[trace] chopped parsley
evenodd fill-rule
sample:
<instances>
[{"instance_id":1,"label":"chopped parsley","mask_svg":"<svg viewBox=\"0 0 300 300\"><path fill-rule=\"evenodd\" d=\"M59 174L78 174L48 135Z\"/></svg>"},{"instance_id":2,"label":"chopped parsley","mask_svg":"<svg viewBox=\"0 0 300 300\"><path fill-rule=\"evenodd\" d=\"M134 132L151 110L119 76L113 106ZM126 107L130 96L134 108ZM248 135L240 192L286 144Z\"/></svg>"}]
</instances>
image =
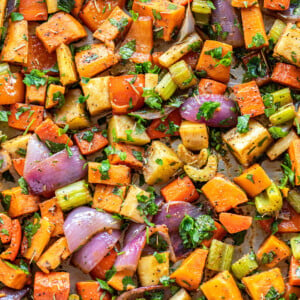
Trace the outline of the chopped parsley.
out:
<instances>
[{"instance_id":1,"label":"chopped parsley","mask_svg":"<svg viewBox=\"0 0 300 300\"><path fill-rule=\"evenodd\" d=\"M131 40L121 47L120 46L119 53L122 59L126 60L130 58L136 50L136 40Z\"/></svg>"},{"instance_id":2,"label":"chopped parsley","mask_svg":"<svg viewBox=\"0 0 300 300\"><path fill-rule=\"evenodd\" d=\"M220 107L220 103L216 101L215 102L211 101L206 101L208 102L204 102L200 107L198 112L196 116L197 118L197 120L199 120L203 117L206 120L208 120L212 118L216 109L219 107Z\"/></svg>"},{"instance_id":3,"label":"chopped parsley","mask_svg":"<svg viewBox=\"0 0 300 300\"><path fill-rule=\"evenodd\" d=\"M57 5L58 9L68 13L70 13L73 8L75 4L75 1L73 0L58 0L57 3Z\"/></svg>"},{"instance_id":4,"label":"chopped parsley","mask_svg":"<svg viewBox=\"0 0 300 300\"><path fill-rule=\"evenodd\" d=\"M106 180L110 178L108 173L110 169L110 163L108 159L102 161L100 166L99 167L99 171L101 175L101 180Z\"/></svg>"},{"instance_id":5,"label":"chopped parsley","mask_svg":"<svg viewBox=\"0 0 300 300\"><path fill-rule=\"evenodd\" d=\"M249 131L249 125L250 115L246 115L248 114L241 116L238 117L237 132L241 133L245 133Z\"/></svg>"},{"instance_id":6,"label":"chopped parsley","mask_svg":"<svg viewBox=\"0 0 300 300\"><path fill-rule=\"evenodd\" d=\"M12 113L9 111L0 111L0 121L3 122L8 122L8 116Z\"/></svg>"},{"instance_id":7,"label":"chopped parsley","mask_svg":"<svg viewBox=\"0 0 300 300\"><path fill-rule=\"evenodd\" d=\"M24 19L24 16L20 13L16 12L12 12L11 15L11 19L14 23L16 21L20 21Z\"/></svg>"},{"instance_id":8,"label":"chopped parsley","mask_svg":"<svg viewBox=\"0 0 300 300\"><path fill-rule=\"evenodd\" d=\"M18 183L21 188L21 193L27 195L29 194L28 185L25 179L23 178L25 177L21 177L18 179Z\"/></svg>"},{"instance_id":9,"label":"chopped parsley","mask_svg":"<svg viewBox=\"0 0 300 300\"><path fill-rule=\"evenodd\" d=\"M128 18L124 17L122 17L119 21L113 18L109 18L109 22L114 26L117 27L118 31L123 31L128 24Z\"/></svg>"},{"instance_id":10,"label":"chopped parsley","mask_svg":"<svg viewBox=\"0 0 300 300\"><path fill-rule=\"evenodd\" d=\"M257 48L265 44L266 42L262 34L260 33L256 33L255 36L252 37L252 43L247 46L249 48L257 47Z\"/></svg>"},{"instance_id":11,"label":"chopped parsley","mask_svg":"<svg viewBox=\"0 0 300 300\"><path fill-rule=\"evenodd\" d=\"M34 69L29 73L31 74L25 74L25 77L23 81L25 85L29 86L34 85L35 85L37 89L38 87L43 86L47 83L47 79L45 76L44 72L41 71L36 69Z\"/></svg>"},{"instance_id":12,"label":"chopped parsley","mask_svg":"<svg viewBox=\"0 0 300 300\"><path fill-rule=\"evenodd\" d=\"M34 221L32 222L28 220L25 221L24 230L25 237L27 238L28 246L29 247L31 247L31 242L33 237L37 232L38 230L41 226L40 222L40 218L39 214L35 213L34 216Z\"/></svg>"},{"instance_id":13,"label":"chopped parsley","mask_svg":"<svg viewBox=\"0 0 300 300\"><path fill-rule=\"evenodd\" d=\"M214 221L211 216L207 215L201 215L196 218L194 218L186 214L181 222L179 228L179 234L183 242L184 248L195 248L199 246L203 240L211 239L213 232L216 228Z\"/></svg>"}]
</instances>

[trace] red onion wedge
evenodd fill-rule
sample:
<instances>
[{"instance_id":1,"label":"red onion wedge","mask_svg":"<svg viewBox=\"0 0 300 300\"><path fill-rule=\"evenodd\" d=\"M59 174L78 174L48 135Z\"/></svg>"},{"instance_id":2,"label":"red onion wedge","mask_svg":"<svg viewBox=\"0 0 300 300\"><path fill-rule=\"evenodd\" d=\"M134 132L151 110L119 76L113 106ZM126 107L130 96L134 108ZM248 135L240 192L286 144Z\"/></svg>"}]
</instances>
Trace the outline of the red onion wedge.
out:
<instances>
[{"instance_id":1,"label":"red onion wedge","mask_svg":"<svg viewBox=\"0 0 300 300\"><path fill-rule=\"evenodd\" d=\"M70 147L70 153L65 149L39 162L36 162L32 164L30 169L25 172L24 177L28 184L33 194L41 194L48 195L52 193L57 189L72 183L81 179L86 175L87 170L84 166L85 162L84 158L81 155L79 150L77 146L72 146L74 147Z\"/></svg>"},{"instance_id":2,"label":"red onion wedge","mask_svg":"<svg viewBox=\"0 0 300 300\"><path fill-rule=\"evenodd\" d=\"M16 290L9 288L5 287L0 290L0 299L3 300L19 300L24 299L24 296L29 292L29 288L28 287L24 288L21 290Z\"/></svg>"},{"instance_id":3,"label":"red onion wedge","mask_svg":"<svg viewBox=\"0 0 300 300\"><path fill-rule=\"evenodd\" d=\"M150 292L150 294L156 292L163 292L163 296L162 300L166 300L171 298L172 294L169 286L168 287L161 285L153 285L155 286L140 287L123 293L115 300L127 300L144 299L143 297L146 292Z\"/></svg>"},{"instance_id":4,"label":"red onion wedge","mask_svg":"<svg viewBox=\"0 0 300 300\"><path fill-rule=\"evenodd\" d=\"M121 236L121 232L117 230L112 230L111 234L107 232L102 232L94 236L90 241L74 254L72 260L73 264L81 269L85 273L89 273L105 256L114 246L117 242Z\"/></svg>"},{"instance_id":5,"label":"red onion wedge","mask_svg":"<svg viewBox=\"0 0 300 300\"><path fill-rule=\"evenodd\" d=\"M36 134L33 134L30 138L28 142L24 170L24 175L25 175L34 167L40 162L50 156L50 151L43 142L40 141Z\"/></svg>"},{"instance_id":6,"label":"red onion wedge","mask_svg":"<svg viewBox=\"0 0 300 300\"><path fill-rule=\"evenodd\" d=\"M126 244L125 245L121 251L122 254L118 255L114 265L117 271L128 270L136 271L134 270L136 270L141 253L145 245L146 241L146 232L145 230L141 232L138 235L128 243Z\"/></svg>"},{"instance_id":7,"label":"red onion wedge","mask_svg":"<svg viewBox=\"0 0 300 300\"><path fill-rule=\"evenodd\" d=\"M187 120L201 123L205 123L209 126L214 127L232 127L236 125L237 121L237 116L236 103L232 100L222 95L208 94L201 94L203 95L198 95L187 99L180 109L180 113L182 117ZM212 117L207 120L202 117L200 120L197 117L199 109L205 102L218 102L220 106L216 109Z\"/></svg>"},{"instance_id":8,"label":"red onion wedge","mask_svg":"<svg viewBox=\"0 0 300 300\"><path fill-rule=\"evenodd\" d=\"M213 2L216 8L212 10L212 24L219 24L222 28L222 32L226 34L220 35L217 39L222 42L230 44L234 47L240 47L244 45L244 40L238 15L237 14L235 8L231 6L231 0L214 0Z\"/></svg>"},{"instance_id":9,"label":"red onion wedge","mask_svg":"<svg viewBox=\"0 0 300 300\"><path fill-rule=\"evenodd\" d=\"M109 214L104 212L100 212L94 209L87 207L79 207L70 212L64 223L64 230L65 236L67 240L70 252L73 252L83 245L95 234L102 231L110 229L119 229L121 224L120 221L114 218Z\"/></svg>"},{"instance_id":10,"label":"red onion wedge","mask_svg":"<svg viewBox=\"0 0 300 300\"><path fill-rule=\"evenodd\" d=\"M185 255L188 251L183 245L180 237L178 231L179 226L181 222L185 215L189 215L195 218L203 213L200 208L193 205L187 202L178 201L164 204L162 207L160 212L156 215L154 217L152 221L157 225L161 225L163 224L167 226L170 237L175 254L178 259ZM173 216L170 218L169 216Z\"/></svg>"}]
</instances>

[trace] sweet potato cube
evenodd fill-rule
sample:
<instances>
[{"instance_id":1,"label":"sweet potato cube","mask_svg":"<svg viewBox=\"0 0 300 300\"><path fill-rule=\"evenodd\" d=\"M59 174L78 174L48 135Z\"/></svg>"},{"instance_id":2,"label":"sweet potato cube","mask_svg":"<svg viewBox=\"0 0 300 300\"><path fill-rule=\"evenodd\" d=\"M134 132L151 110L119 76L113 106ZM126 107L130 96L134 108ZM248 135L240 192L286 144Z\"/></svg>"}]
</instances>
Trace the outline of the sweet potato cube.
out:
<instances>
[{"instance_id":1,"label":"sweet potato cube","mask_svg":"<svg viewBox=\"0 0 300 300\"><path fill-rule=\"evenodd\" d=\"M81 77L92 77L97 74L105 70L118 62L118 58L115 55L112 49L107 48L104 44L93 44L90 49L84 50L76 53L75 57L75 61L78 72Z\"/></svg>"},{"instance_id":2,"label":"sweet potato cube","mask_svg":"<svg viewBox=\"0 0 300 300\"><path fill-rule=\"evenodd\" d=\"M130 184L131 178L130 170L131 169L126 166L120 165L109 165L109 169L106 173L106 169L107 168L101 167L101 163L92 162L88 162L88 179L89 183L101 183L111 185L117 185L119 186L126 185ZM105 169L105 171L102 170Z\"/></svg>"},{"instance_id":3,"label":"sweet potato cube","mask_svg":"<svg viewBox=\"0 0 300 300\"><path fill-rule=\"evenodd\" d=\"M35 1L29 0L20 0L19 7L19 12L23 15L25 20L30 21L46 21L48 17L48 14L46 2L38 0L33 0Z\"/></svg>"},{"instance_id":4,"label":"sweet potato cube","mask_svg":"<svg viewBox=\"0 0 300 300\"><path fill-rule=\"evenodd\" d=\"M108 158L111 164L117 164L126 165L131 168L136 169L141 169L143 166L144 148L138 146L130 145L123 143L114 143L112 146L113 148L116 153L108 155ZM124 159L120 156L126 156L125 159Z\"/></svg>"},{"instance_id":5,"label":"sweet potato cube","mask_svg":"<svg viewBox=\"0 0 300 300\"><path fill-rule=\"evenodd\" d=\"M24 20L13 22L10 19L9 23L7 33L4 44L1 54L1 60L5 62L21 64L27 64L28 60L28 24L26 20Z\"/></svg>"},{"instance_id":6,"label":"sweet potato cube","mask_svg":"<svg viewBox=\"0 0 300 300\"><path fill-rule=\"evenodd\" d=\"M281 272L279 268L275 268L264 272L258 273L251 276L245 277L242 279L242 283L246 286L246 290L253 300L259 300L264 299L265 295L268 293L271 288L275 289L279 294L283 293L285 289L285 284Z\"/></svg>"},{"instance_id":7,"label":"sweet potato cube","mask_svg":"<svg viewBox=\"0 0 300 300\"><path fill-rule=\"evenodd\" d=\"M151 53L153 49L153 22L151 17L147 16L140 16L137 20L133 22L125 39L122 44L122 46L134 39L136 43L135 51L129 59L131 61L135 63L142 63L147 61L151 61Z\"/></svg>"},{"instance_id":8,"label":"sweet potato cube","mask_svg":"<svg viewBox=\"0 0 300 300\"><path fill-rule=\"evenodd\" d=\"M211 279L202 284L200 287L202 291L208 300L220 299L224 298L225 299L230 299L241 300L243 299L239 289L237 286L235 281L232 275L227 271L223 271Z\"/></svg>"},{"instance_id":9,"label":"sweet potato cube","mask_svg":"<svg viewBox=\"0 0 300 300\"><path fill-rule=\"evenodd\" d=\"M268 268L272 268L278 264L281 261L285 259L291 255L291 251L289 247L286 245L287 244L273 235L272 235L262 244L257 253L257 257L260 261L261 260L263 259L265 255L272 253L274 256L273 260L269 263L265 264Z\"/></svg>"},{"instance_id":10,"label":"sweet potato cube","mask_svg":"<svg viewBox=\"0 0 300 300\"><path fill-rule=\"evenodd\" d=\"M33 131L43 122L44 107L35 105L30 105L18 103L11 105L11 114L8 118L8 125L11 127L21 130Z\"/></svg>"},{"instance_id":11,"label":"sweet potato cube","mask_svg":"<svg viewBox=\"0 0 300 300\"><path fill-rule=\"evenodd\" d=\"M241 9L241 13L243 26L244 34L245 45L247 49L259 49L269 45L268 39L265 30L264 23L261 11L259 6L254 6L250 7Z\"/></svg>"},{"instance_id":12,"label":"sweet potato cube","mask_svg":"<svg viewBox=\"0 0 300 300\"><path fill-rule=\"evenodd\" d=\"M23 80L23 76L19 73L12 73L11 75L7 74L4 74L0 75L0 105L6 105L24 102L25 84L24 86Z\"/></svg>"},{"instance_id":13,"label":"sweet potato cube","mask_svg":"<svg viewBox=\"0 0 300 300\"><path fill-rule=\"evenodd\" d=\"M45 106L46 110L47 109L51 108L60 104L60 100L61 102L63 100L63 96L65 92L65 87L63 86L52 84L48 85L47 94Z\"/></svg>"},{"instance_id":14,"label":"sweet potato cube","mask_svg":"<svg viewBox=\"0 0 300 300\"><path fill-rule=\"evenodd\" d=\"M234 208L240 204L248 201L246 194L236 185L224 176L218 173L214 178L208 181L201 189L206 197L207 197L211 204L217 212L222 212L227 211Z\"/></svg>"},{"instance_id":15,"label":"sweet potato cube","mask_svg":"<svg viewBox=\"0 0 300 300\"><path fill-rule=\"evenodd\" d=\"M19 217L20 216L38 211L39 207L38 206L39 201L39 197L34 195L28 194L30 195L23 194L22 191L21 187L15 187L13 188L8 190L2 191L2 194L3 200L1 201L9 207L8 212L9 216L13 218Z\"/></svg>"},{"instance_id":16,"label":"sweet potato cube","mask_svg":"<svg viewBox=\"0 0 300 300\"><path fill-rule=\"evenodd\" d=\"M64 12L58 12L51 17L48 21L42 24L36 28L36 34L43 43L45 47L49 53L53 52L57 47L63 43L65 44L69 44L79 39L83 38L87 36L87 34L83 26L73 17L71 15Z\"/></svg>"},{"instance_id":17,"label":"sweet potato cube","mask_svg":"<svg viewBox=\"0 0 300 300\"><path fill-rule=\"evenodd\" d=\"M57 203L57 199L54 197L41 203L39 205L41 213L41 217L47 220L52 223L55 227L51 235L52 237L55 236L61 235L64 233L63 228L64 220L63 213L61 209Z\"/></svg>"},{"instance_id":18,"label":"sweet potato cube","mask_svg":"<svg viewBox=\"0 0 300 300\"><path fill-rule=\"evenodd\" d=\"M132 9L136 12L141 16L149 16L153 19L154 25L159 31L158 37L162 38L166 41L170 41L172 38L174 33L180 28L184 18L185 13L185 9L183 6L179 5L170 6L171 2L164 0L154 0L145 2L140 0L135 0Z\"/></svg>"},{"instance_id":19,"label":"sweet potato cube","mask_svg":"<svg viewBox=\"0 0 300 300\"><path fill-rule=\"evenodd\" d=\"M128 15L118 6L116 6L112 11L106 20L100 25L98 29L94 32L93 37L103 42L110 41L111 41L117 38L121 34L127 31L127 30L130 26L132 22L132 18ZM124 26L117 26L120 22L124 22ZM113 21L112 20L116 21L116 24L111 22Z\"/></svg>"},{"instance_id":20,"label":"sweet potato cube","mask_svg":"<svg viewBox=\"0 0 300 300\"><path fill-rule=\"evenodd\" d=\"M208 253L208 250L201 249L197 249L191 253L182 263L169 277L175 279L177 284L186 289L191 290L196 290L200 284L202 279Z\"/></svg>"},{"instance_id":21,"label":"sweet potato cube","mask_svg":"<svg viewBox=\"0 0 300 300\"><path fill-rule=\"evenodd\" d=\"M39 38L34 34L29 34L28 39L28 60L26 65L23 66L27 68L26 72L30 73L33 69L41 70L42 71L49 70L52 68L54 68L57 61L56 54L55 52L51 53L48 53L45 47Z\"/></svg>"},{"instance_id":22,"label":"sweet potato cube","mask_svg":"<svg viewBox=\"0 0 300 300\"><path fill-rule=\"evenodd\" d=\"M50 141L55 143L68 144L68 146L72 146L73 144L72 140L70 139L66 133L60 134L60 129L51 119L47 119L41 123L35 130L35 132L38 136L40 140L44 142L46 141Z\"/></svg>"},{"instance_id":23,"label":"sweet potato cube","mask_svg":"<svg viewBox=\"0 0 300 300\"><path fill-rule=\"evenodd\" d=\"M47 89L47 85L46 84L38 87L37 87L34 85L26 86L26 103L33 104L44 105L45 103L46 93Z\"/></svg>"},{"instance_id":24,"label":"sweet potato cube","mask_svg":"<svg viewBox=\"0 0 300 300\"><path fill-rule=\"evenodd\" d=\"M258 87L255 81L252 81L245 83L234 86L233 89L236 100L237 101L242 115L244 115L248 114L252 117L253 117L264 114L264 111L265 107Z\"/></svg>"},{"instance_id":25,"label":"sweet potato cube","mask_svg":"<svg viewBox=\"0 0 300 300\"><path fill-rule=\"evenodd\" d=\"M87 0L79 15L80 18L83 22L92 32L96 31L99 27L108 17L111 13L112 10L117 6L118 6L122 9L123 8L125 4L125 0Z\"/></svg>"},{"instance_id":26,"label":"sweet potato cube","mask_svg":"<svg viewBox=\"0 0 300 300\"><path fill-rule=\"evenodd\" d=\"M221 58L223 58L226 56L231 57L232 50L232 46L227 44L216 41L210 40L205 41L205 42L200 55L196 68L197 71L203 71L207 73L207 76L217 81L220 81L226 83L230 80L230 65L228 66L221 63L219 64ZM221 48L222 50L221 56L216 56L220 58L218 59L213 57L216 50Z\"/></svg>"},{"instance_id":27,"label":"sweet potato cube","mask_svg":"<svg viewBox=\"0 0 300 300\"><path fill-rule=\"evenodd\" d=\"M89 128L85 130L75 134L74 137L76 143L79 148L81 153L84 155L88 155L98 151L104 147L108 144L108 140L102 135L100 130L96 125L95 127Z\"/></svg>"},{"instance_id":28,"label":"sweet potato cube","mask_svg":"<svg viewBox=\"0 0 300 300\"><path fill-rule=\"evenodd\" d=\"M238 184L239 186L245 190L248 195L252 198L256 196L271 185L271 181L270 179L264 170L260 165L256 164L255 164L243 172L240 176L234 178L234 182Z\"/></svg>"},{"instance_id":29,"label":"sweet potato cube","mask_svg":"<svg viewBox=\"0 0 300 300\"><path fill-rule=\"evenodd\" d=\"M92 207L95 208L102 209L108 212L113 213L119 213L121 208L122 203L125 196L126 187L120 187L101 184L97 184L95 190Z\"/></svg>"}]
</instances>

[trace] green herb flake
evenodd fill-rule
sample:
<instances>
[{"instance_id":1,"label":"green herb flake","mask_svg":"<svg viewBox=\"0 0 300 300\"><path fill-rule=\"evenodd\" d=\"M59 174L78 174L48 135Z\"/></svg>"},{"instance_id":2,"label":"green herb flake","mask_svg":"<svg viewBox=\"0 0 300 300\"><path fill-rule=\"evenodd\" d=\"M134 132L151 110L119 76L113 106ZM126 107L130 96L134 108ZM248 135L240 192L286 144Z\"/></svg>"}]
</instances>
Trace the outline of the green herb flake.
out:
<instances>
[{"instance_id":1,"label":"green herb flake","mask_svg":"<svg viewBox=\"0 0 300 300\"><path fill-rule=\"evenodd\" d=\"M122 59L127 60L131 57L136 50L136 40L131 40L121 47L120 46L119 53Z\"/></svg>"},{"instance_id":2,"label":"green herb flake","mask_svg":"<svg viewBox=\"0 0 300 300\"><path fill-rule=\"evenodd\" d=\"M212 118L214 114L214 113L219 106L220 108L220 102L214 101L216 102L210 101L206 101L208 102L204 102L200 107L198 112L196 116L197 118L197 120L199 120L203 117L206 120L208 120Z\"/></svg>"}]
</instances>

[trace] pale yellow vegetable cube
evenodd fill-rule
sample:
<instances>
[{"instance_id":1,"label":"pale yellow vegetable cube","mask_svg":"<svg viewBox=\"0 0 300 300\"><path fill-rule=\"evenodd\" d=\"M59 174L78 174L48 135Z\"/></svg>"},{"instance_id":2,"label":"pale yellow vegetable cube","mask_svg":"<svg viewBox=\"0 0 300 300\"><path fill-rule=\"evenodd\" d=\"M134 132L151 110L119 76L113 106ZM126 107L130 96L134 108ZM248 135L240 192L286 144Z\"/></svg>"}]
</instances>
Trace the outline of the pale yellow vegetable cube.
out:
<instances>
[{"instance_id":1,"label":"pale yellow vegetable cube","mask_svg":"<svg viewBox=\"0 0 300 300\"><path fill-rule=\"evenodd\" d=\"M154 255L145 256L141 258L139 262L137 272L138 270L139 279L142 286L148 286L155 285L159 284L159 281L162 276L168 276L169 274L169 252L161 252L163 253L158 253L157 259Z\"/></svg>"},{"instance_id":2,"label":"pale yellow vegetable cube","mask_svg":"<svg viewBox=\"0 0 300 300\"><path fill-rule=\"evenodd\" d=\"M49 14L51 14L57 12L59 10L58 7L58 1L56 0L46 0L47 8Z\"/></svg>"},{"instance_id":3,"label":"pale yellow vegetable cube","mask_svg":"<svg viewBox=\"0 0 300 300\"><path fill-rule=\"evenodd\" d=\"M74 83L78 80L78 77L76 71L75 64L73 60L72 54L68 46L64 44L61 44L56 50L58 66L60 75L60 80L63 85L66 85Z\"/></svg>"},{"instance_id":4,"label":"pale yellow vegetable cube","mask_svg":"<svg viewBox=\"0 0 300 300\"><path fill-rule=\"evenodd\" d=\"M254 160L264 153L273 140L270 134L266 128L258 122L254 120L249 120L249 131L245 133L238 133L237 128L233 128L223 135L223 140L228 146L232 152L234 156L238 159L241 164L245 166L249 166L252 162Z\"/></svg>"},{"instance_id":5,"label":"pale yellow vegetable cube","mask_svg":"<svg viewBox=\"0 0 300 300\"><path fill-rule=\"evenodd\" d=\"M110 143L119 142L124 142L128 144L139 145L144 145L150 142L150 139L146 132L141 133L137 133L135 127L136 129L136 125L134 120L128 116L126 115L115 115L109 120L108 127L108 138Z\"/></svg>"},{"instance_id":6,"label":"pale yellow vegetable cube","mask_svg":"<svg viewBox=\"0 0 300 300\"><path fill-rule=\"evenodd\" d=\"M274 54L272 54L276 57L282 58L282 57L289 61L291 63L299 67L300 67L300 28L295 25L296 24L289 23L281 36L274 49Z\"/></svg>"},{"instance_id":7,"label":"pale yellow vegetable cube","mask_svg":"<svg viewBox=\"0 0 300 300\"><path fill-rule=\"evenodd\" d=\"M94 116L111 109L111 103L109 97L109 80L110 76L105 76L107 77L101 77L91 78L87 83L83 83L81 80L81 85L85 96L89 98L86 100L87 106L87 108L91 115Z\"/></svg>"},{"instance_id":8,"label":"pale yellow vegetable cube","mask_svg":"<svg viewBox=\"0 0 300 300\"><path fill-rule=\"evenodd\" d=\"M18 136L14 138L10 139L6 141L1 144L2 148L8 152L11 156L13 158L21 158L22 156L16 152L20 149L26 150L29 139L31 136L31 134L26 134L25 136L21 135Z\"/></svg>"},{"instance_id":9,"label":"pale yellow vegetable cube","mask_svg":"<svg viewBox=\"0 0 300 300\"><path fill-rule=\"evenodd\" d=\"M275 159L280 155L286 151L287 151L292 141L299 138L297 134L293 131L293 130L289 132L289 134L282 138L281 138L268 149L267 154L267 155L271 161Z\"/></svg>"},{"instance_id":10,"label":"pale yellow vegetable cube","mask_svg":"<svg viewBox=\"0 0 300 300\"><path fill-rule=\"evenodd\" d=\"M60 125L64 125L68 124L70 129L79 129L89 127L90 123L86 115L84 108L85 108L85 104L79 102L79 99L82 95L80 89L69 90L65 97L65 104L57 111L56 115L55 122Z\"/></svg>"},{"instance_id":11,"label":"pale yellow vegetable cube","mask_svg":"<svg viewBox=\"0 0 300 300\"><path fill-rule=\"evenodd\" d=\"M191 300L192 298L190 296L186 291L186 290L182 288L183 289L181 289L174 295L169 299L171 300Z\"/></svg>"},{"instance_id":12,"label":"pale yellow vegetable cube","mask_svg":"<svg viewBox=\"0 0 300 300\"><path fill-rule=\"evenodd\" d=\"M197 123L197 122L186 121L182 121L182 122L179 129L180 136L182 140L183 145L190 150L194 151L198 151L205 148L208 148L209 144L209 140L207 128L206 124Z\"/></svg>"},{"instance_id":13,"label":"pale yellow vegetable cube","mask_svg":"<svg viewBox=\"0 0 300 300\"><path fill-rule=\"evenodd\" d=\"M147 73L146 75L145 73L145 88L149 89L153 89L157 86L158 82L158 74Z\"/></svg>"},{"instance_id":14,"label":"pale yellow vegetable cube","mask_svg":"<svg viewBox=\"0 0 300 300\"><path fill-rule=\"evenodd\" d=\"M165 144L159 141L153 141L149 149L148 150L147 163L144 168L144 175L146 183L151 185L160 183L164 183L168 181L178 170L183 164L174 151Z\"/></svg>"},{"instance_id":15,"label":"pale yellow vegetable cube","mask_svg":"<svg viewBox=\"0 0 300 300\"><path fill-rule=\"evenodd\" d=\"M148 199L150 196L150 194L142 189L141 189L136 186L132 185L129 189L126 196L121 208L120 214L130 219L135 222L140 223L144 223L144 219L141 210L140 212L137 208L139 204L138 200L138 196L146 196Z\"/></svg>"}]
</instances>

